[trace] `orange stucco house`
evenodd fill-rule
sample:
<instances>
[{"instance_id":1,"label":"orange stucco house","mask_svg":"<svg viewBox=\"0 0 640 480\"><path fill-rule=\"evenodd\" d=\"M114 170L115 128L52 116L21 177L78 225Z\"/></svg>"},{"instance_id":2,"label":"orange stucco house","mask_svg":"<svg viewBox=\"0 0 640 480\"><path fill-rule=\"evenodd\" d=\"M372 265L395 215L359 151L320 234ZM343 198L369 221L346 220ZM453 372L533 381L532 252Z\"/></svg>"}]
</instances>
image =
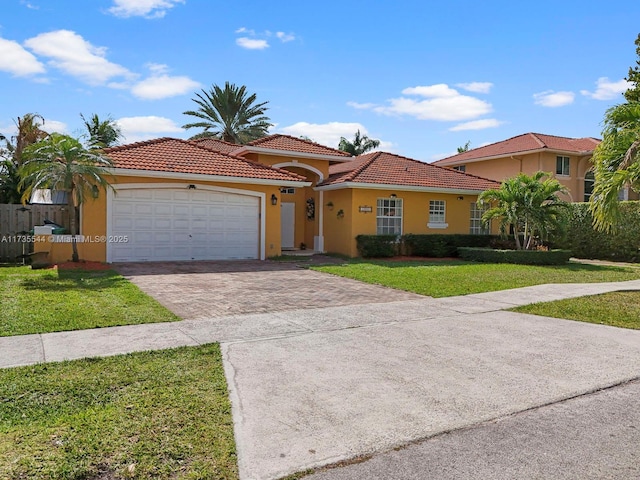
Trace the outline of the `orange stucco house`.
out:
<instances>
[{"instance_id":1,"label":"orange stucco house","mask_svg":"<svg viewBox=\"0 0 640 480\"><path fill-rule=\"evenodd\" d=\"M376 152L354 158L343 152L309 141L284 135L272 135L245 145L236 145L213 139L191 141L163 138L111 148L105 152L113 161L112 188L82 206L80 223L82 239L78 244L80 257L85 260L110 262L229 259L262 259L280 255L288 250L301 249L358 256L355 237L360 234L488 233L480 222L481 211L474 206L477 195L486 189L499 187L499 182L384 152ZM48 251L51 262L64 261L71 257L71 245L57 242L37 244L36 248Z\"/></svg>"},{"instance_id":2,"label":"orange stucco house","mask_svg":"<svg viewBox=\"0 0 640 480\"><path fill-rule=\"evenodd\" d=\"M500 181L521 173L532 174L538 171L549 172L570 191L567 201L578 202L588 201L593 188L594 179L591 160L595 148L601 141L594 138L572 138L533 133L527 133L506 140L477 148L435 162L432 164Z\"/></svg>"}]
</instances>

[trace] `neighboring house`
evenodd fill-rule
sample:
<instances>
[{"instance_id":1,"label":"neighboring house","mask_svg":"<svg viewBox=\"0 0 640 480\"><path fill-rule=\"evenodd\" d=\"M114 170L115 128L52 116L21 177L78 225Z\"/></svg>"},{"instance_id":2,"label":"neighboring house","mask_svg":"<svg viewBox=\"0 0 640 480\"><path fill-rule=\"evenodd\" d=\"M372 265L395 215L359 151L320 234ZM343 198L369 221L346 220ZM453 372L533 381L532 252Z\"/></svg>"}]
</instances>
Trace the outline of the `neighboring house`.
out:
<instances>
[{"instance_id":1,"label":"neighboring house","mask_svg":"<svg viewBox=\"0 0 640 480\"><path fill-rule=\"evenodd\" d=\"M530 175L538 171L549 172L570 191L568 201L577 202L588 201L593 189L594 179L591 160L595 148L601 141L594 138L571 138L532 133L527 133L506 140L477 148L434 162L432 164L500 181L522 172Z\"/></svg>"},{"instance_id":2,"label":"neighboring house","mask_svg":"<svg viewBox=\"0 0 640 480\"><path fill-rule=\"evenodd\" d=\"M497 182L388 153L376 152L353 158L344 152L287 135L272 135L245 145L236 145L214 139L186 140L163 138L107 149L106 153L114 162L112 181L115 191L109 191L82 205L80 233L85 237L78 245L80 257L85 260L113 262L226 259L262 259L280 255L288 250L304 248L311 250L357 256L355 237L360 234L488 233L480 222L481 211L475 205L476 196L485 189L499 187ZM66 243L39 243L35 248L50 251L50 261L57 262L71 258L71 246Z\"/></svg>"}]
</instances>

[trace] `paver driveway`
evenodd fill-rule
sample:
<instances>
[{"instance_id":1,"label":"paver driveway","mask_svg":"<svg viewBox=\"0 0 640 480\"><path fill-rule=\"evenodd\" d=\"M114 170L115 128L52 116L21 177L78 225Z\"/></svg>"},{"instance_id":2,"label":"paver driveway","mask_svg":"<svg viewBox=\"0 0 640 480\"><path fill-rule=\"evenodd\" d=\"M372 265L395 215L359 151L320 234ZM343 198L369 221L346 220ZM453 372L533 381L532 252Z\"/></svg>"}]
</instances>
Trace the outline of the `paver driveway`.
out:
<instances>
[{"instance_id":1,"label":"paver driveway","mask_svg":"<svg viewBox=\"0 0 640 480\"><path fill-rule=\"evenodd\" d=\"M425 298L419 295L334 276L298 267L297 263L268 261L201 261L197 262L161 262L116 264L116 268L120 273L177 315L186 320L221 317L225 316L338 306L389 302Z\"/></svg>"}]
</instances>

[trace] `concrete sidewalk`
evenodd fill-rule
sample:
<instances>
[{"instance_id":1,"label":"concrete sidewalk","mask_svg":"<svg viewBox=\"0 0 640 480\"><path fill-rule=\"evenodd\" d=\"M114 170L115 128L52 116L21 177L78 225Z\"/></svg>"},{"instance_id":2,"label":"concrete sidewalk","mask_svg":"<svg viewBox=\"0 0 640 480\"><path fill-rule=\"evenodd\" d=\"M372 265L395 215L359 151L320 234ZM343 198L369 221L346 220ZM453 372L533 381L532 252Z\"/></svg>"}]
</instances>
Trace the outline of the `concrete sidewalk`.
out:
<instances>
[{"instance_id":1,"label":"concrete sidewalk","mask_svg":"<svg viewBox=\"0 0 640 480\"><path fill-rule=\"evenodd\" d=\"M443 318L460 314L477 314L503 310L516 306L623 290L640 290L640 279L624 282L573 284L548 284L502 291L441 298L424 297L417 300L406 300L383 303L281 311L266 313L207 317L205 312L197 319L178 322L111 327L86 330L6 337L0 337L0 368L93 357L108 356L135 352L205 344L215 342L233 342L301 335L314 332L417 321L423 319Z\"/></svg>"}]
</instances>

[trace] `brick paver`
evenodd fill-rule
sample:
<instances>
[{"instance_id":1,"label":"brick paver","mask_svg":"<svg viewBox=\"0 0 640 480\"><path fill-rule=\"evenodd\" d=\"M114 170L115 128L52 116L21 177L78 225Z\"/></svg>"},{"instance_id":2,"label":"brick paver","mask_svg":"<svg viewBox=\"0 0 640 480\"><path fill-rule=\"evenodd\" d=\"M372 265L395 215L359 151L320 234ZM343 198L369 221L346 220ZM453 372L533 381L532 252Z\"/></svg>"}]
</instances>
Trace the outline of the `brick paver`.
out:
<instances>
[{"instance_id":1,"label":"brick paver","mask_svg":"<svg viewBox=\"0 0 640 480\"><path fill-rule=\"evenodd\" d=\"M177 315L184 319L210 318L231 315L283 311L297 309L390 302L426 298L416 294L364 283L302 268L297 263L265 261L201 261L197 262L165 262L131 263L114 265L120 273Z\"/></svg>"}]
</instances>

